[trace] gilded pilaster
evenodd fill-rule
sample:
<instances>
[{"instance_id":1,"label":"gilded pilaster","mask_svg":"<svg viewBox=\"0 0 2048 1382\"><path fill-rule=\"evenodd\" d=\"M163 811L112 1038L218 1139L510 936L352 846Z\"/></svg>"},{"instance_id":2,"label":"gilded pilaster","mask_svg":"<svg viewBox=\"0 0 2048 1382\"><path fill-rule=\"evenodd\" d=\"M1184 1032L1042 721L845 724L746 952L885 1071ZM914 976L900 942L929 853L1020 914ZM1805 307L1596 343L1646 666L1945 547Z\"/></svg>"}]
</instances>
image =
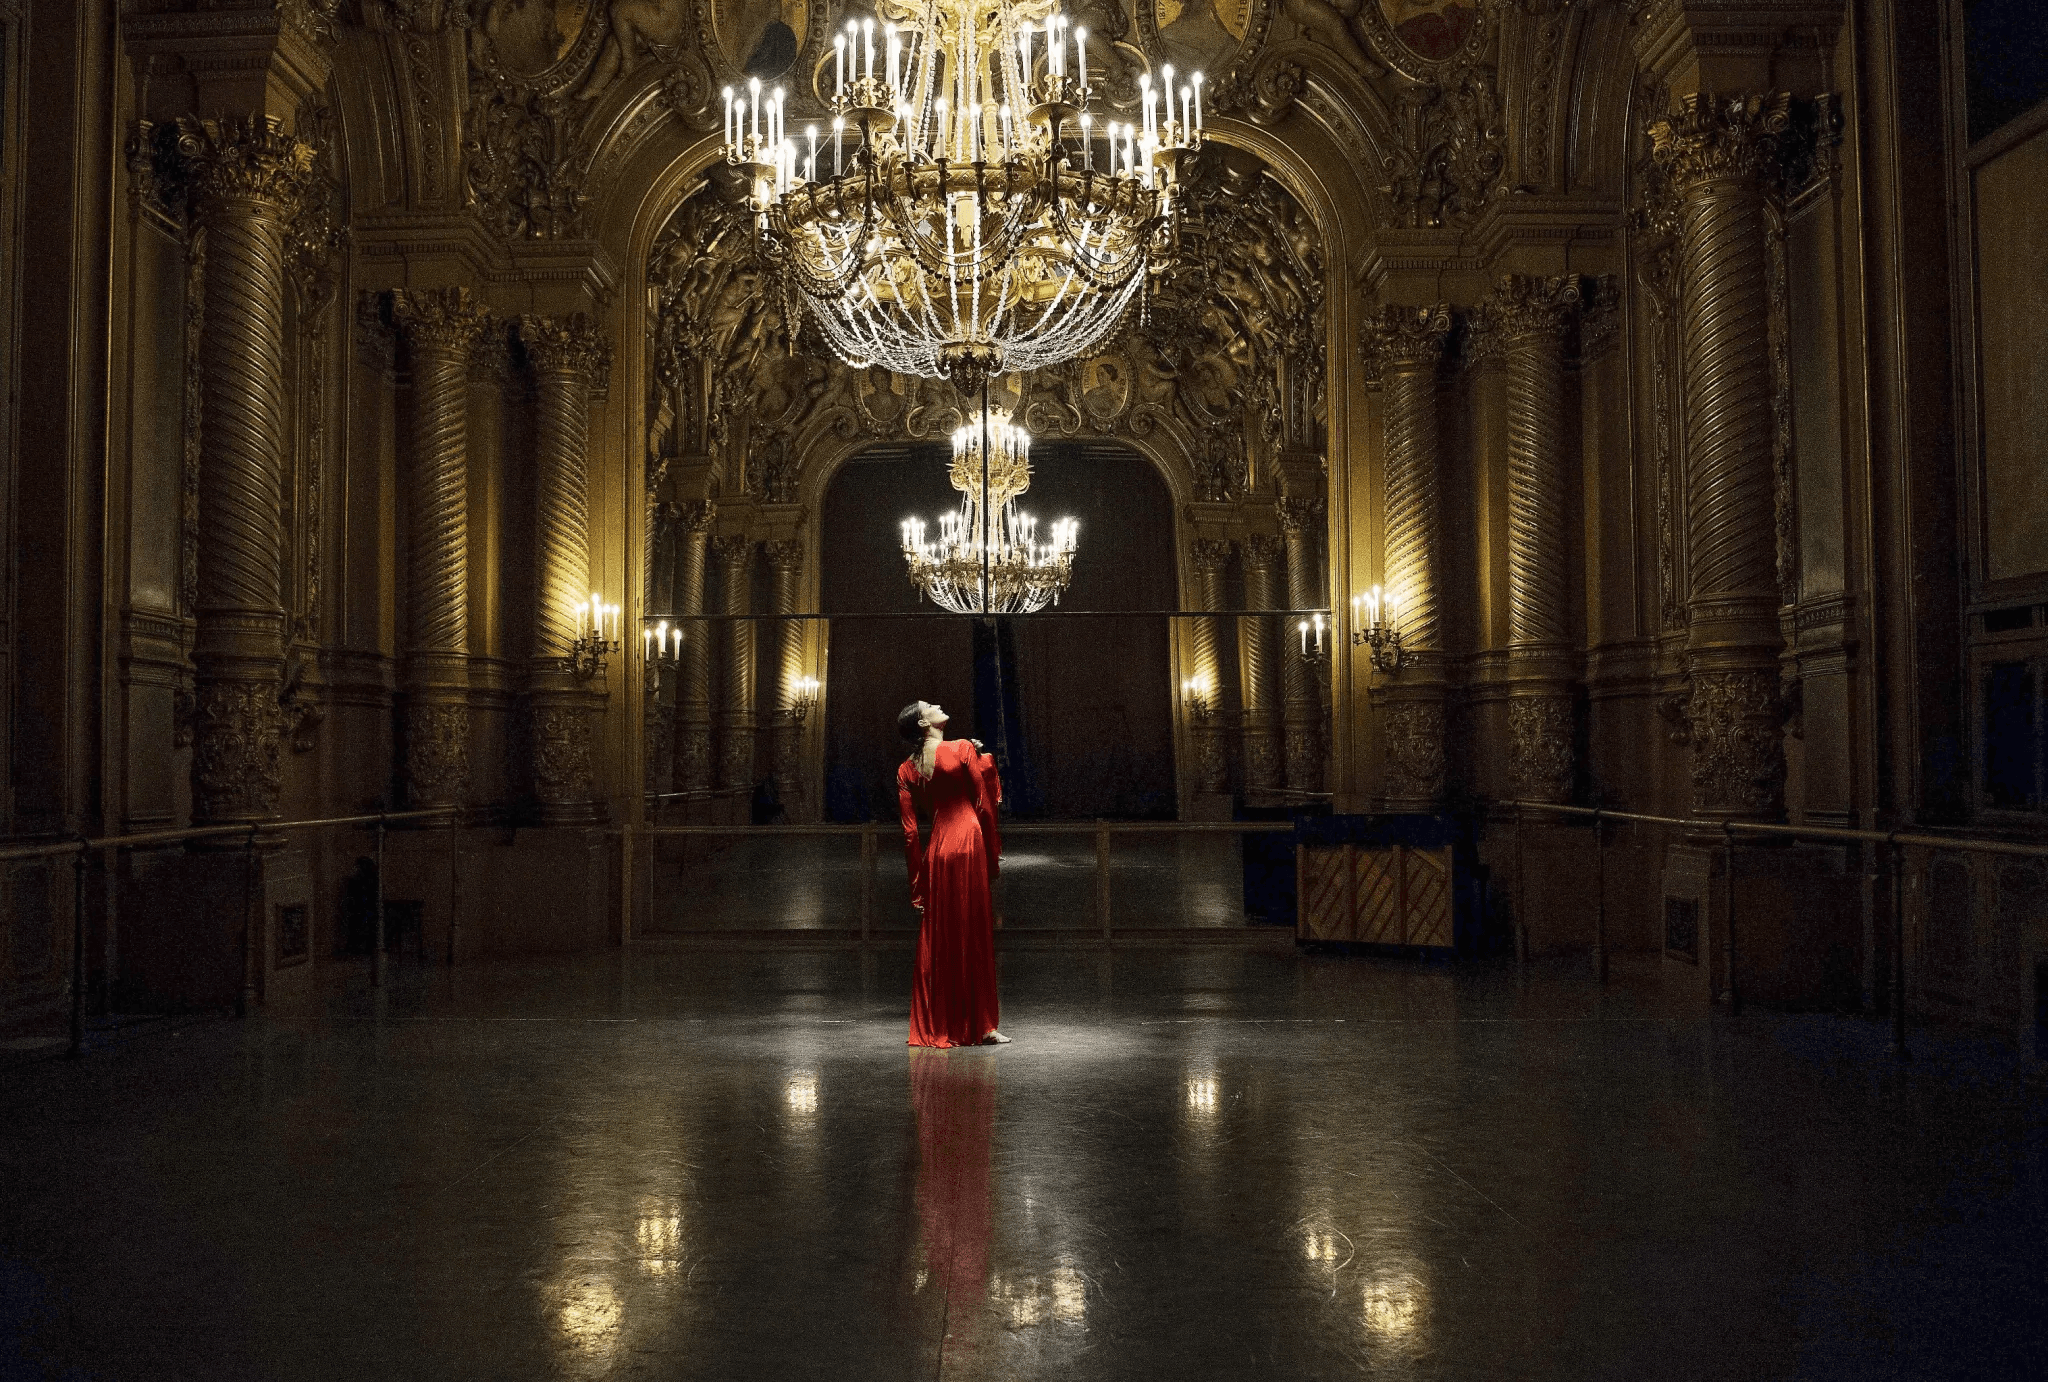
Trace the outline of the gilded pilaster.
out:
<instances>
[{"instance_id":1,"label":"gilded pilaster","mask_svg":"<svg viewBox=\"0 0 2048 1382\"><path fill-rule=\"evenodd\" d=\"M557 317L521 316L519 332L536 376L537 443L534 650L529 696L535 798L543 824L575 824L602 818L592 761L592 695L573 681L564 662L578 633L578 607L590 599L591 576L587 461L589 401L594 377L605 361L605 349L592 320L584 313Z\"/></svg>"},{"instance_id":2,"label":"gilded pilaster","mask_svg":"<svg viewBox=\"0 0 2048 1382\"><path fill-rule=\"evenodd\" d=\"M1238 618L1238 642L1243 713L1241 727L1245 787L1249 789L1273 789L1283 785L1282 725L1278 679L1279 634L1274 616L1248 616ZM1246 608L1271 609L1281 606L1280 572L1284 548L1276 535L1256 534L1246 537L1241 550Z\"/></svg>"},{"instance_id":3,"label":"gilded pilaster","mask_svg":"<svg viewBox=\"0 0 2048 1382\"><path fill-rule=\"evenodd\" d=\"M1194 751L1197 791L1208 794L1221 794L1228 790L1228 761L1224 733L1224 693L1220 647L1220 619L1213 614L1190 621L1189 672L1199 680L1205 702L1200 710L1189 707L1191 743ZM1201 610L1214 611L1222 609L1224 576L1232 546L1226 539L1200 538L1191 543L1190 560L1195 579L1193 592Z\"/></svg>"},{"instance_id":4,"label":"gilded pilaster","mask_svg":"<svg viewBox=\"0 0 2048 1382\"><path fill-rule=\"evenodd\" d=\"M282 717L279 704L285 634L283 525L286 425L285 297L287 224L313 167L313 148L287 134L273 116L186 119L178 125L177 149L191 179L194 213L206 236L205 312L198 353L202 421L198 494L197 631L194 651L197 679L192 778L194 823L225 824L274 819L281 785Z\"/></svg>"},{"instance_id":5,"label":"gilded pilaster","mask_svg":"<svg viewBox=\"0 0 2048 1382\"><path fill-rule=\"evenodd\" d=\"M726 653L718 729L718 786L728 790L749 790L753 784L757 726L755 713L756 655L754 624L746 619L730 619L725 626ZM745 535L721 535L711 539L712 557L718 568L721 612L729 616L750 614L754 541Z\"/></svg>"},{"instance_id":6,"label":"gilded pilaster","mask_svg":"<svg viewBox=\"0 0 2048 1382\"><path fill-rule=\"evenodd\" d=\"M471 352L490 319L466 288L419 292L401 290L393 293L392 312L406 345L414 394L407 534L407 599L403 778L407 804L414 809L460 806L470 790L468 683L468 389Z\"/></svg>"},{"instance_id":7,"label":"gilded pilaster","mask_svg":"<svg viewBox=\"0 0 2048 1382\"><path fill-rule=\"evenodd\" d=\"M1678 195L1679 315L1688 581L1686 646L1691 680L1687 712L1692 749L1693 814L1713 818L1770 819L1782 810L1785 769L1778 659L1780 650L1772 380L1769 341L1767 195L1790 118L1790 97L1780 94L1726 98L1692 94L1681 98L1676 113L1650 126L1654 156Z\"/></svg>"},{"instance_id":8,"label":"gilded pilaster","mask_svg":"<svg viewBox=\"0 0 2048 1382\"><path fill-rule=\"evenodd\" d=\"M1446 782L1444 641L1439 568L1443 547L1438 373L1453 321L1447 303L1421 307L1388 307L1361 328L1361 354L1369 377L1377 378L1385 392L1385 509L1383 589L1395 602L1395 623L1402 636L1405 662L1397 678L1383 678L1373 691L1385 752L1382 792L1389 810L1428 812L1439 806Z\"/></svg>"},{"instance_id":9,"label":"gilded pilaster","mask_svg":"<svg viewBox=\"0 0 2048 1382\"><path fill-rule=\"evenodd\" d=\"M711 626L698 619L705 612L707 549L716 509L708 500L682 506L676 537L676 578L674 608L684 641L678 671L675 790L708 792L714 781L712 757Z\"/></svg>"},{"instance_id":10,"label":"gilded pilaster","mask_svg":"<svg viewBox=\"0 0 2048 1382\"><path fill-rule=\"evenodd\" d=\"M1297 629L1282 630L1286 787L1298 791L1321 792L1324 778L1324 719L1318 669L1301 655ZM1286 551L1290 607L1298 610L1323 607L1323 575L1319 542L1325 527L1326 502L1319 497L1282 499L1278 505ZM1326 631L1326 639L1335 637L1335 629Z\"/></svg>"},{"instance_id":11,"label":"gilded pilaster","mask_svg":"<svg viewBox=\"0 0 2048 1382\"><path fill-rule=\"evenodd\" d=\"M1567 337L1583 297L1577 276L1545 278L1511 275L1504 278L1480 312L1481 329L1498 337L1506 369L1507 472L1508 710L1513 776L1517 794L1534 801L1565 801L1571 796L1575 767L1564 423L1564 366Z\"/></svg>"},{"instance_id":12,"label":"gilded pilaster","mask_svg":"<svg viewBox=\"0 0 2048 1382\"><path fill-rule=\"evenodd\" d=\"M782 803L796 803L802 796L801 755L805 725L797 686L804 674L804 625L795 619L781 619L774 622L774 674L776 678L776 712L771 739L771 769ZM771 612L780 615L797 614L801 599L804 546L801 540L785 539L763 543L770 576Z\"/></svg>"}]
</instances>

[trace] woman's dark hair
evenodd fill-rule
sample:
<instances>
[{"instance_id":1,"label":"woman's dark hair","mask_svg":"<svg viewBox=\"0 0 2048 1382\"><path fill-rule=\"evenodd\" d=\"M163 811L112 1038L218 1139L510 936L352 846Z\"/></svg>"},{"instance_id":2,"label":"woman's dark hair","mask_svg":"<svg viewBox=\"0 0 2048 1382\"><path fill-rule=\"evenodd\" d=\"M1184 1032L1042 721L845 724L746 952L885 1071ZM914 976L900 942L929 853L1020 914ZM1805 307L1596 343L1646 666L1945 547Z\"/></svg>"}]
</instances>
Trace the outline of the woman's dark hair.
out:
<instances>
[{"instance_id":1,"label":"woman's dark hair","mask_svg":"<svg viewBox=\"0 0 2048 1382\"><path fill-rule=\"evenodd\" d=\"M924 738L925 727L921 722L921 702L912 702L901 711L898 718L899 733L908 743L917 744Z\"/></svg>"}]
</instances>

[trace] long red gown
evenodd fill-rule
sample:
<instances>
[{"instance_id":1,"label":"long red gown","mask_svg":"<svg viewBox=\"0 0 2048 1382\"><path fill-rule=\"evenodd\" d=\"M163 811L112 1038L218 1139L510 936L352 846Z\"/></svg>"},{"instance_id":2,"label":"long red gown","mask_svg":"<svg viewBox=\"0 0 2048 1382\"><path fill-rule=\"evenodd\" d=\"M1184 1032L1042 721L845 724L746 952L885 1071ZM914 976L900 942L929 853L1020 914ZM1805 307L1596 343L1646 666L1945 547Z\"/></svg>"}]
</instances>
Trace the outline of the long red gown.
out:
<instances>
[{"instance_id":1,"label":"long red gown","mask_svg":"<svg viewBox=\"0 0 2048 1382\"><path fill-rule=\"evenodd\" d=\"M932 778L922 779L913 756L898 772L899 797L912 897L923 908L914 976L908 1044L916 1046L947 1047L977 1045L998 1026L998 996L993 944L991 884L998 871L1000 843L996 812L1001 789L993 759L978 753L970 741L952 739L937 746ZM922 812L933 820L929 845L920 845L918 818Z\"/></svg>"}]
</instances>

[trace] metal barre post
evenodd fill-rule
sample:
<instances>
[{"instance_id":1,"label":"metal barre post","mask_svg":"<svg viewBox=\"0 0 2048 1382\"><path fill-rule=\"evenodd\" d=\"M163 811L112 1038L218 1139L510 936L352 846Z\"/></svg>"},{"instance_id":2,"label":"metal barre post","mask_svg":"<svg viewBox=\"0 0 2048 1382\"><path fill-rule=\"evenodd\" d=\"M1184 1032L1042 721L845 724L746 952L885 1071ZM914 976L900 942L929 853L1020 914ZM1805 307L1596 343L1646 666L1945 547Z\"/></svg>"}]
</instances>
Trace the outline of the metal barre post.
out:
<instances>
[{"instance_id":1,"label":"metal barre post","mask_svg":"<svg viewBox=\"0 0 2048 1382\"><path fill-rule=\"evenodd\" d=\"M1097 873L1096 907L1103 940L1107 944L1112 940L1111 911L1110 850L1110 831L1106 828L1099 828L1096 832Z\"/></svg>"},{"instance_id":2,"label":"metal barre post","mask_svg":"<svg viewBox=\"0 0 2048 1382\"><path fill-rule=\"evenodd\" d=\"M84 955L86 846L82 837L74 861L72 985L70 1000L68 1057L75 1059L82 1055L84 1036Z\"/></svg>"},{"instance_id":3,"label":"metal barre post","mask_svg":"<svg viewBox=\"0 0 2048 1382\"><path fill-rule=\"evenodd\" d=\"M256 974L258 937L255 919L255 859L254 850L258 827L251 825L245 841L242 942L243 980L235 1014L239 1018L246 1018L254 1007L256 994Z\"/></svg>"},{"instance_id":4,"label":"metal barre post","mask_svg":"<svg viewBox=\"0 0 2048 1382\"><path fill-rule=\"evenodd\" d=\"M385 880L385 846L386 824L384 813L380 812L376 824L375 865L375 888L372 943L371 948L371 988L380 988L384 982Z\"/></svg>"},{"instance_id":5,"label":"metal barre post","mask_svg":"<svg viewBox=\"0 0 2048 1382\"><path fill-rule=\"evenodd\" d=\"M1893 1055L1899 1062L1910 1062L1912 1058L1908 1044L1906 1011L1904 894L1906 881L1904 847L1894 839L1890 847L1892 867L1893 938L1893 960L1891 980L1892 997Z\"/></svg>"},{"instance_id":6,"label":"metal barre post","mask_svg":"<svg viewBox=\"0 0 2048 1382\"><path fill-rule=\"evenodd\" d=\"M1740 994L1736 973L1735 908L1736 877L1735 872L1735 833L1731 822L1722 822L1724 846L1724 921L1723 946L1726 983L1725 997L1731 1016L1740 1013Z\"/></svg>"},{"instance_id":7,"label":"metal barre post","mask_svg":"<svg viewBox=\"0 0 2048 1382\"><path fill-rule=\"evenodd\" d=\"M1599 808L1594 808L1593 827L1596 843L1596 903L1593 957L1596 982L1603 984L1607 981L1608 969L1605 942L1606 920L1606 871L1604 826Z\"/></svg>"}]
</instances>

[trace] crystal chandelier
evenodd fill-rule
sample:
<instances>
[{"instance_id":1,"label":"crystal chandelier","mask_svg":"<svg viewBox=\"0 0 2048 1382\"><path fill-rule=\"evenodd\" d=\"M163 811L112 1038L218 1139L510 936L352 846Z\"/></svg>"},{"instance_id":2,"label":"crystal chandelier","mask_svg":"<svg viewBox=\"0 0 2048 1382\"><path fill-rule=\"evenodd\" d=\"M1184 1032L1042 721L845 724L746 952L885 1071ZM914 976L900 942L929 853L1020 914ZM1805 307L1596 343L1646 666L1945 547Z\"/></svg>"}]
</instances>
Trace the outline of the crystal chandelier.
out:
<instances>
[{"instance_id":1,"label":"crystal chandelier","mask_svg":"<svg viewBox=\"0 0 2048 1382\"><path fill-rule=\"evenodd\" d=\"M1077 544L1077 522L1069 516L1053 524L1049 542L1038 541L1036 520L1018 509L1016 501L1030 485L1029 433L1012 423L1006 410L997 409L953 432L950 482L963 497L958 511L941 516L937 541L931 539L923 519L907 518L902 525L902 545L911 580L933 602L956 613L991 614L1033 613L1056 601L1068 585Z\"/></svg>"},{"instance_id":2,"label":"crystal chandelier","mask_svg":"<svg viewBox=\"0 0 2048 1382\"><path fill-rule=\"evenodd\" d=\"M1026 372L1081 356L1111 331L1173 241L1176 188L1203 138L1202 73L1141 78L1140 122L1098 121L1089 84L1086 28L1073 28L1051 0L878 0L883 21L853 21L834 40L831 128L805 127L801 146L788 127L785 90L726 89L725 158L743 177L767 247L839 356L850 365L951 380L969 390L998 372Z\"/></svg>"}]
</instances>

